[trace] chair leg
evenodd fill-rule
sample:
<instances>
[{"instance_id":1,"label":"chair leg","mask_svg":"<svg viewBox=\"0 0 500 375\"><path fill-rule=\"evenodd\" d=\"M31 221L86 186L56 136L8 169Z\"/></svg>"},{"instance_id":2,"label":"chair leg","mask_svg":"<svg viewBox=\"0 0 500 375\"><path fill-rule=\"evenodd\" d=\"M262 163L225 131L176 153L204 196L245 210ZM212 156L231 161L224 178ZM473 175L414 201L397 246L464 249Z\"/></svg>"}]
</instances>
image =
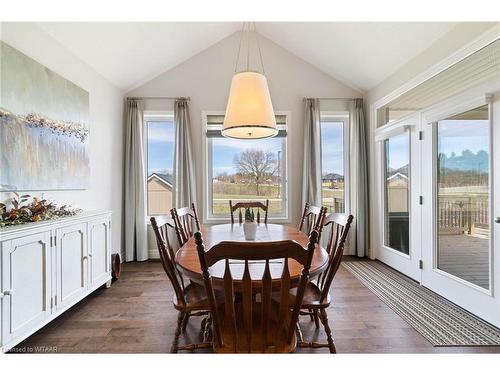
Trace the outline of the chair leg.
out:
<instances>
[{"instance_id":1,"label":"chair leg","mask_svg":"<svg viewBox=\"0 0 500 375\"><path fill-rule=\"evenodd\" d=\"M303 342L303 336L299 322L297 320L296 329L297 340L300 344L300 342Z\"/></svg>"},{"instance_id":2,"label":"chair leg","mask_svg":"<svg viewBox=\"0 0 500 375\"><path fill-rule=\"evenodd\" d=\"M315 309L314 308L313 313L312 317L314 318L315 325L317 330L318 328L319 330L319 314L317 309Z\"/></svg>"},{"instance_id":3,"label":"chair leg","mask_svg":"<svg viewBox=\"0 0 500 375\"><path fill-rule=\"evenodd\" d=\"M179 337L181 333L181 330L185 314L183 311L179 311L177 320L177 324L174 337L171 348L170 353L177 353L178 349Z\"/></svg>"},{"instance_id":4,"label":"chair leg","mask_svg":"<svg viewBox=\"0 0 500 375\"><path fill-rule=\"evenodd\" d=\"M330 353L336 353L336 349L332 336L331 330L328 323L328 319L327 314L325 309L321 309L320 311L320 315L319 316L324 327L327 335L328 346L330 351Z\"/></svg>"},{"instance_id":5,"label":"chair leg","mask_svg":"<svg viewBox=\"0 0 500 375\"><path fill-rule=\"evenodd\" d=\"M315 321L314 314L314 313L313 309L308 309L309 313L310 313L310 317L311 321Z\"/></svg>"},{"instance_id":6,"label":"chair leg","mask_svg":"<svg viewBox=\"0 0 500 375\"><path fill-rule=\"evenodd\" d=\"M187 312L184 317L182 325L182 333L185 333L188 322L190 317L190 313L188 312Z\"/></svg>"}]
</instances>

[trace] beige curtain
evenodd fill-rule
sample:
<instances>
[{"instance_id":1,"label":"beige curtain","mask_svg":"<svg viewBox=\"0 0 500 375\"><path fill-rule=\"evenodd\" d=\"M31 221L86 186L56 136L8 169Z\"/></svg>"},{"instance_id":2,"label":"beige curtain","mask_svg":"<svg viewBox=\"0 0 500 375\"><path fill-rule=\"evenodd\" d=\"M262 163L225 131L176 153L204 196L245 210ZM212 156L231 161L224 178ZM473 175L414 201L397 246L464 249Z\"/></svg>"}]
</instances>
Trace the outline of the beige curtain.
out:
<instances>
[{"instance_id":1,"label":"beige curtain","mask_svg":"<svg viewBox=\"0 0 500 375\"><path fill-rule=\"evenodd\" d=\"M143 143L143 112L141 102L136 100L127 100L125 107L125 140L124 151L125 155L124 176L124 211L125 247L125 261L143 261L148 259L146 222L145 181L145 169Z\"/></svg>"},{"instance_id":2,"label":"beige curtain","mask_svg":"<svg viewBox=\"0 0 500 375\"><path fill-rule=\"evenodd\" d=\"M350 231L349 252L359 257L363 257L368 255L369 240L369 217L368 184L367 153L367 145L363 99L355 99L352 106L350 116L351 120L350 129L350 202L351 212L354 216L354 220Z\"/></svg>"},{"instance_id":3,"label":"beige curtain","mask_svg":"<svg viewBox=\"0 0 500 375\"><path fill-rule=\"evenodd\" d=\"M174 114L175 136L174 169L174 178L175 188L173 193L174 197L173 201L177 208L189 206L195 202L196 196L195 176L194 171L194 165L192 156L190 120L188 100L184 98L180 98L175 101Z\"/></svg>"},{"instance_id":4,"label":"beige curtain","mask_svg":"<svg viewBox=\"0 0 500 375\"><path fill-rule=\"evenodd\" d=\"M321 162L321 140L320 111L319 100L312 98L305 99L304 118L304 150L303 173L302 208L306 202L312 205L321 206L321 190L322 178L321 173L322 169Z\"/></svg>"}]
</instances>

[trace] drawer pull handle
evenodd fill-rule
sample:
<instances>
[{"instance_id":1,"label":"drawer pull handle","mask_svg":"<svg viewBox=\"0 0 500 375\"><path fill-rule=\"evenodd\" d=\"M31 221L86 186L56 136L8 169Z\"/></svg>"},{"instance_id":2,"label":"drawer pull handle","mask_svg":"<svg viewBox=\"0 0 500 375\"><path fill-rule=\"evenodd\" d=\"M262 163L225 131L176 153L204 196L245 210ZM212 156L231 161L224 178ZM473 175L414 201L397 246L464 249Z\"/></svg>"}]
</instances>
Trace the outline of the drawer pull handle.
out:
<instances>
[{"instance_id":1,"label":"drawer pull handle","mask_svg":"<svg viewBox=\"0 0 500 375\"><path fill-rule=\"evenodd\" d=\"M5 296L11 296L12 294L12 290L7 290L2 293L4 297Z\"/></svg>"},{"instance_id":2,"label":"drawer pull handle","mask_svg":"<svg viewBox=\"0 0 500 375\"><path fill-rule=\"evenodd\" d=\"M88 256L82 256L84 257L81 259L86 260L88 259Z\"/></svg>"}]
</instances>

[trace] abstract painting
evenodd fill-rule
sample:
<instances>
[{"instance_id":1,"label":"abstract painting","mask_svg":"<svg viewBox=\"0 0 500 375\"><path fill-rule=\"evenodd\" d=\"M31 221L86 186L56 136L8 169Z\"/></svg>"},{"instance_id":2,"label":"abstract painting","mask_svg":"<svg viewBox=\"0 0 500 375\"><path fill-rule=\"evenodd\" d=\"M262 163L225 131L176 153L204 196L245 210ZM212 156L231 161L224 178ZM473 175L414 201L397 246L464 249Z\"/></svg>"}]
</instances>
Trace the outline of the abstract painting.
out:
<instances>
[{"instance_id":1,"label":"abstract painting","mask_svg":"<svg viewBox=\"0 0 500 375\"><path fill-rule=\"evenodd\" d=\"M0 40L0 191L53 190L72 190L88 188L90 171L89 160L89 93L73 83Z\"/></svg>"}]
</instances>

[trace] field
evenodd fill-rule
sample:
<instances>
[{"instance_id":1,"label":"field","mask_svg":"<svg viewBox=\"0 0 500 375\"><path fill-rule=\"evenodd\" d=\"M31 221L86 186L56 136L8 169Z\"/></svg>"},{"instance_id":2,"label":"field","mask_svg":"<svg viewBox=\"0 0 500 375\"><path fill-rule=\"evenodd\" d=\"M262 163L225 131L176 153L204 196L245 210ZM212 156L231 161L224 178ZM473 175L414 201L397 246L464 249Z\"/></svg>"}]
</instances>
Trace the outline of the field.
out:
<instances>
[{"instance_id":1,"label":"field","mask_svg":"<svg viewBox=\"0 0 500 375\"><path fill-rule=\"evenodd\" d=\"M344 183L342 182L337 183L323 182L322 187L322 205L328 208L328 212L344 212Z\"/></svg>"},{"instance_id":2,"label":"field","mask_svg":"<svg viewBox=\"0 0 500 375\"><path fill-rule=\"evenodd\" d=\"M260 194L257 194L257 186L254 184L250 184L223 182L218 182L213 184L213 214L218 215L230 215L229 208L229 200L233 200L234 202L247 201L261 201L263 204L267 198L270 202L269 207L269 214L271 215L278 216L282 211L281 186L277 184L260 184L258 189Z\"/></svg>"},{"instance_id":3,"label":"field","mask_svg":"<svg viewBox=\"0 0 500 375\"><path fill-rule=\"evenodd\" d=\"M213 184L213 214L218 215L230 215L229 210L229 200L233 200L233 202L248 201L260 201L264 203L267 198L270 201L269 214L273 216L277 216L281 214L283 209L283 203L281 197L281 186L276 184L259 184L259 194L257 194L257 188L255 184L249 184L225 182L219 181ZM332 183L323 183L323 187L322 191L323 199L322 204L328 208L328 212L344 212L344 196L343 183L335 183L336 190L331 188Z\"/></svg>"}]
</instances>

